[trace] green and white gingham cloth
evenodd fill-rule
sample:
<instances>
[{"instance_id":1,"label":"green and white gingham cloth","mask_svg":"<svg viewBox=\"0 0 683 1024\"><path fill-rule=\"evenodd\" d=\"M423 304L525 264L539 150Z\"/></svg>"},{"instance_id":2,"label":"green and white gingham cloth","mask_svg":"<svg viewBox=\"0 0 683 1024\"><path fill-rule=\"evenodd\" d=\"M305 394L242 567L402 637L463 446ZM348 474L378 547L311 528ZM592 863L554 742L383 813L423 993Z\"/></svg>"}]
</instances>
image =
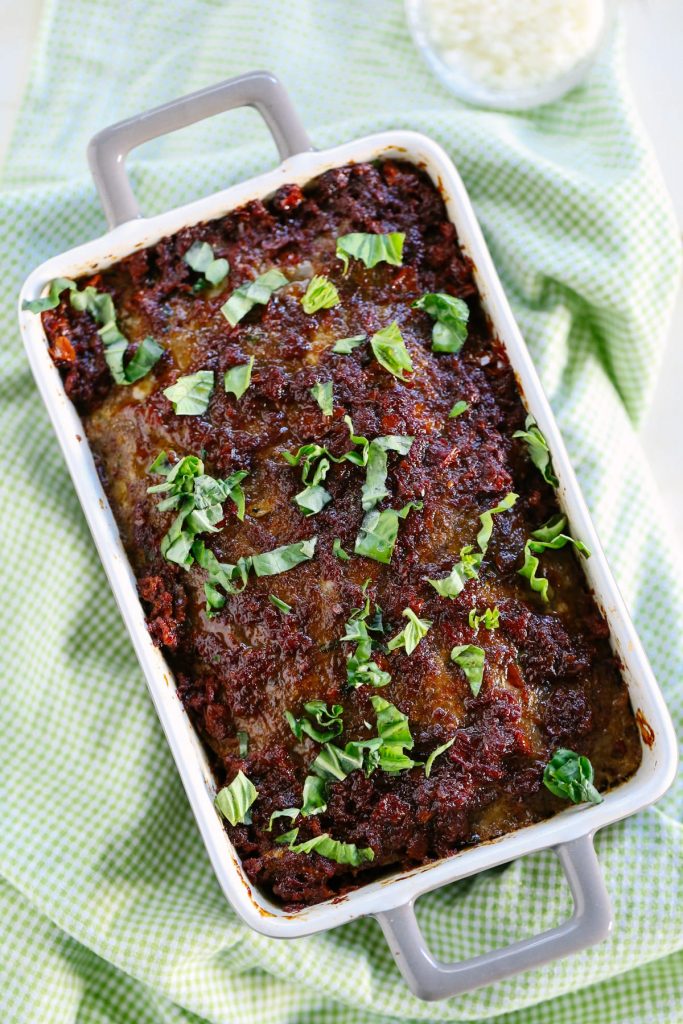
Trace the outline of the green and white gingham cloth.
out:
<instances>
[{"instance_id":1,"label":"green and white gingham cloth","mask_svg":"<svg viewBox=\"0 0 683 1024\"><path fill-rule=\"evenodd\" d=\"M21 281L40 261L102 232L105 226L85 164L86 140L104 125L228 76L263 66L281 75L317 146L331 145L377 129L412 127L443 144L465 178L495 259L559 421L608 554L676 720L683 720L682 579L633 428L650 401L679 272L679 244L672 215L625 90L617 41L580 88L556 103L526 114L506 115L464 108L429 74L410 41L399 0L344 3L339 0L130 0L114 5L95 0L47 0L33 68L0 193L3 288L0 293L3 582L0 597L0 1015L3 1024L384 1024L389 1022L492 1021L507 1024L668 1024L683 1022L682 790L679 783L657 806L599 834L596 844L614 904L616 927L609 941L577 956L444 1003L424 1004L408 994L374 920L365 919L328 933L288 942L261 937L240 923L219 890L21 347L14 308ZM418 914L434 953L455 961L549 927L570 914L570 897L553 854L545 852L423 897ZM273 166L276 155L256 114L242 110L147 145L132 162L134 183L145 211L160 211Z\"/></svg>"}]
</instances>

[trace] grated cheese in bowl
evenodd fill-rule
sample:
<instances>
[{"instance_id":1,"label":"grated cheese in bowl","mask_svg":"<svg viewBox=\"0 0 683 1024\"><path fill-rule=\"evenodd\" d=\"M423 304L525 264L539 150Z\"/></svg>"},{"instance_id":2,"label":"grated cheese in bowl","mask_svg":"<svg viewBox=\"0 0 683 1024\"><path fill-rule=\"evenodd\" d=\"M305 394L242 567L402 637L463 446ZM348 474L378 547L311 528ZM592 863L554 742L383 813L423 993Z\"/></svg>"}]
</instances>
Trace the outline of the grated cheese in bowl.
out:
<instances>
[{"instance_id":1,"label":"grated cheese in bowl","mask_svg":"<svg viewBox=\"0 0 683 1024\"><path fill-rule=\"evenodd\" d=\"M416 42L435 71L458 94L475 102L513 108L527 106L554 98L576 83L587 68L606 32L609 12L604 0L406 0L408 20Z\"/></svg>"}]
</instances>

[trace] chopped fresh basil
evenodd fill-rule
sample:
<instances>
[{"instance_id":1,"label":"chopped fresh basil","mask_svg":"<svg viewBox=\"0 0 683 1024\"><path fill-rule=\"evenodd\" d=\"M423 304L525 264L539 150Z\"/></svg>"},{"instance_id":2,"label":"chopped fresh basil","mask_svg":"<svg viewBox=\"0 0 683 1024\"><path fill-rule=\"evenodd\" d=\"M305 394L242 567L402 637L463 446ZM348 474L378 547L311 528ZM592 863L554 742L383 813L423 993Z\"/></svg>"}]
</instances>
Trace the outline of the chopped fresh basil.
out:
<instances>
[{"instance_id":1,"label":"chopped fresh basil","mask_svg":"<svg viewBox=\"0 0 683 1024\"><path fill-rule=\"evenodd\" d=\"M584 802L601 803L603 799L593 783L594 773L592 765L589 759L570 750L562 748L556 751L544 770L543 781L546 787L556 796L568 799L577 804Z\"/></svg>"},{"instance_id":2,"label":"chopped fresh basil","mask_svg":"<svg viewBox=\"0 0 683 1024\"><path fill-rule=\"evenodd\" d=\"M339 538L335 538L333 542L332 550L334 555L341 560L346 561L350 560L350 555L342 548L341 542Z\"/></svg>"},{"instance_id":3,"label":"chopped fresh basil","mask_svg":"<svg viewBox=\"0 0 683 1024\"><path fill-rule=\"evenodd\" d=\"M390 325L375 333L370 340L371 347L377 361L394 376L401 380L405 380L404 372L413 372L413 366L412 361L397 323L393 321Z\"/></svg>"},{"instance_id":4,"label":"chopped fresh basil","mask_svg":"<svg viewBox=\"0 0 683 1024\"><path fill-rule=\"evenodd\" d=\"M322 309L329 309L339 304L340 300L338 291L334 284L324 275L316 275L310 281L301 302L305 313L312 314Z\"/></svg>"},{"instance_id":5,"label":"chopped fresh basil","mask_svg":"<svg viewBox=\"0 0 683 1024\"><path fill-rule=\"evenodd\" d=\"M172 467L163 451L149 468L150 473L165 476L165 481L146 489L149 494L168 494L157 507L159 511L177 510L178 514L161 542L161 553L168 560L188 568L194 563L196 556L193 546L197 535L206 532L218 532L215 524L224 518L223 503L229 498L236 504L238 518L243 519L245 506L244 494L240 482L248 475L247 471L237 471L225 480L216 479L204 473L203 462L195 456L186 456Z\"/></svg>"},{"instance_id":6,"label":"chopped fresh basil","mask_svg":"<svg viewBox=\"0 0 683 1024\"><path fill-rule=\"evenodd\" d=\"M268 825L265 831L272 831L274 821L279 818L285 817L294 820L302 813L300 809L295 807L291 807L275 811L270 816Z\"/></svg>"},{"instance_id":7,"label":"chopped fresh basil","mask_svg":"<svg viewBox=\"0 0 683 1024\"><path fill-rule=\"evenodd\" d=\"M417 616L409 606L403 610L402 615L409 620L404 629L390 640L387 645L387 650L393 651L403 646L407 655L411 655L420 642L426 635L432 624L431 620L422 619Z\"/></svg>"},{"instance_id":8,"label":"chopped fresh basil","mask_svg":"<svg viewBox=\"0 0 683 1024\"><path fill-rule=\"evenodd\" d=\"M367 340L367 334L360 334L355 336L351 336L337 341L332 348L332 352L339 354L350 354L352 350L358 347Z\"/></svg>"},{"instance_id":9,"label":"chopped fresh basil","mask_svg":"<svg viewBox=\"0 0 683 1024\"><path fill-rule=\"evenodd\" d=\"M513 507L518 498L517 494L510 492L504 497L500 503L491 509L487 510L480 515L481 527L477 535L477 543L483 555L485 554L492 534L493 526L493 516L502 512L507 511Z\"/></svg>"},{"instance_id":10,"label":"chopped fresh basil","mask_svg":"<svg viewBox=\"0 0 683 1024\"><path fill-rule=\"evenodd\" d=\"M425 763L425 776L429 778L435 760L438 757L451 747L455 740L453 736L451 739L433 750L428 757Z\"/></svg>"},{"instance_id":11,"label":"chopped fresh basil","mask_svg":"<svg viewBox=\"0 0 683 1024\"><path fill-rule=\"evenodd\" d=\"M414 744L409 725L408 717L400 711L397 707L378 695L374 695L370 699L377 716L377 730L382 743L374 755L379 767L386 772L391 773L407 770L419 764L407 755L404 751L413 749Z\"/></svg>"},{"instance_id":12,"label":"chopped fresh basil","mask_svg":"<svg viewBox=\"0 0 683 1024\"><path fill-rule=\"evenodd\" d=\"M284 601L277 597L276 595L270 594L268 598L271 604L277 609L285 614L289 614L292 610L292 606L288 604Z\"/></svg>"},{"instance_id":13,"label":"chopped fresh basil","mask_svg":"<svg viewBox=\"0 0 683 1024\"><path fill-rule=\"evenodd\" d=\"M421 510L423 506L422 502L410 501L400 510L390 508L380 512L376 509L371 509L365 516L361 524L360 531L355 543L355 553L366 556L384 564L389 564L396 544L400 519L405 519L412 509Z\"/></svg>"},{"instance_id":14,"label":"chopped fresh basil","mask_svg":"<svg viewBox=\"0 0 683 1024\"><path fill-rule=\"evenodd\" d=\"M429 583L441 597L455 598L461 593L469 579L476 578L483 555L479 552L475 552L471 544L460 549L460 561L453 566L449 575L441 579L428 579Z\"/></svg>"},{"instance_id":15,"label":"chopped fresh basil","mask_svg":"<svg viewBox=\"0 0 683 1024\"><path fill-rule=\"evenodd\" d=\"M469 613L468 621L471 628L478 630L479 626L483 625L486 630L493 630L499 627L500 619L499 609L497 608L487 608L482 615L477 614L476 608L472 608Z\"/></svg>"},{"instance_id":16,"label":"chopped fresh basil","mask_svg":"<svg viewBox=\"0 0 683 1024\"><path fill-rule=\"evenodd\" d=\"M24 300L22 304L22 309L36 314L56 308L59 305L61 293L66 290L75 291L77 288L76 282L70 279L62 278L56 278L50 283L47 296L42 297L34 300Z\"/></svg>"},{"instance_id":17,"label":"chopped fresh basil","mask_svg":"<svg viewBox=\"0 0 683 1024\"><path fill-rule=\"evenodd\" d=\"M358 770L365 770L368 775L377 767L375 755L382 743L382 739L377 737L363 741L352 741L346 744L343 749L329 742L325 743L311 766L311 772L318 777L326 781L333 780L342 781L352 772Z\"/></svg>"},{"instance_id":18,"label":"chopped fresh basil","mask_svg":"<svg viewBox=\"0 0 683 1024\"><path fill-rule=\"evenodd\" d=\"M333 384L331 380L324 382L316 382L310 390L311 394L319 406L324 416L332 416L333 410Z\"/></svg>"},{"instance_id":19,"label":"chopped fresh basil","mask_svg":"<svg viewBox=\"0 0 683 1024\"><path fill-rule=\"evenodd\" d=\"M370 685L378 688L387 685L391 680L390 674L382 670L372 659L373 648L380 643L376 634L382 635L384 631L382 620L381 611L377 606L374 617L370 620L370 600L368 596L363 607L353 611L347 622L345 635L341 638L341 642L357 644L354 652L347 660L347 684L355 689L363 685Z\"/></svg>"},{"instance_id":20,"label":"chopped fresh basil","mask_svg":"<svg viewBox=\"0 0 683 1024\"><path fill-rule=\"evenodd\" d=\"M478 695L482 684L485 659L485 653L483 648L469 644L454 647L451 651L451 660L457 664L463 671L470 685L471 691L474 696Z\"/></svg>"},{"instance_id":21,"label":"chopped fresh basil","mask_svg":"<svg viewBox=\"0 0 683 1024\"><path fill-rule=\"evenodd\" d=\"M250 556L251 566L257 577L276 575L289 570L301 563L313 558L318 537L313 538L282 546L267 552Z\"/></svg>"},{"instance_id":22,"label":"chopped fresh basil","mask_svg":"<svg viewBox=\"0 0 683 1024\"><path fill-rule=\"evenodd\" d=\"M526 418L524 431L520 430L513 433L513 438L520 438L526 441L530 458L534 465L538 468L546 482L556 488L559 482L553 471L551 456L546 440L536 423L534 416L529 414Z\"/></svg>"},{"instance_id":23,"label":"chopped fresh basil","mask_svg":"<svg viewBox=\"0 0 683 1024\"><path fill-rule=\"evenodd\" d=\"M307 517L319 513L331 500L331 495L322 485L311 485L295 495L293 500Z\"/></svg>"},{"instance_id":24,"label":"chopped fresh basil","mask_svg":"<svg viewBox=\"0 0 683 1024\"><path fill-rule=\"evenodd\" d=\"M126 383L131 384L145 377L162 355L164 350L151 336L147 336L140 343L124 370Z\"/></svg>"},{"instance_id":25,"label":"chopped fresh basil","mask_svg":"<svg viewBox=\"0 0 683 1024\"><path fill-rule=\"evenodd\" d=\"M223 258L215 258L213 250L209 243L196 241L190 248L183 257L185 261L192 269L203 277L205 282L211 285L217 285L225 279L229 272L229 262Z\"/></svg>"},{"instance_id":26,"label":"chopped fresh basil","mask_svg":"<svg viewBox=\"0 0 683 1024\"><path fill-rule=\"evenodd\" d=\"M208 578L204 585L207 617L211 618L215 612L225 606L225 597L217 588L221 587L225 593L231 595L241 592L247 584L249 565L248 560L240 559L236 566L229 563L220 563L212 551L207 549L202 539L197 539L192 543L191 553L198 565L207 571Z\"/></svg>"},{"instance_id":27,"label":"chopped fresh basil","mask_svg":"<svg viewBox=\"0 0 683 1024\"><path fill-rule=\"evenodd\" d=\"M288 283L287 277L278 270L272 269L250 282L246 282L235 290L225 304L221 307L221 311L228 322L233 327L242 320L244 316L251 311L256 304L266 305L274 293Z\"/></svg>"},{"instance_id":28,"label":"chopped fresh basil","mask_svg":"<svg viewBox=\"0 0 683 1024\"><path fill-rule=\"evenodd\" d=\"M246 731L241 730L236 733L239 746L239 755L242 759L247 756L249 748L249 737Z\"/></svg>"},{"instance_id":29,"label":"chopped fresh basil","mask_svg":"<svg viewBox=\"0 0 683 1024\"><path fill-rule=\"evenodd\" d=\"M448 415L448 419L453 419L458 417L462 414L469 409L469 405L465 400L460 400L454 404Z\"/></svg>"},{"instance_id":30,"label":"chopped fresh basil","mask_svg":"<svg viewBox=\"0 0 683 1024\"><path fill-rule=\"evenodd\" d=\"M289 711L285 711L285 717L296 739L302 740L304 733L318 743L325 743L340 735L343 729L342 715L344 708L340 705L333 705L329 709L326 703L320 700L314 700L304 703L304 709L309 717L298 719Z\"/></svg>"},{"instance_id":31,"label":"chopped fresh basil","mask_svg":"<svg viewBox=\"0 0 683 1024\"><path fill-rule=\"evenodd\" d=\"M164 389L163 393L173 405L174 411L177 415L198 415L204 413L207 409L214 386L214 372L210 370L201 370L193 374L179 377L174 385Z\"/></svg>"},{"instance_id":32,"label":"chopped fresh basil","mask_svg":"<svg viewBox=\"0 0 683 1024\"><path fill-rule=\"evenodd\" d=\"M276 843L286 845L292 852L308 854L315 852L327 859L346 865L356 867L366 861L373 861L375 852L370 848L358 848L354 843L347 843L332 839L327 832L297 844L298 827L276 838Z\"/></svg>"},{"instance_id":33,"label":"chopped fresh basil","mask_svg":"<svg viewBox=\"0 0 683 1024\"><path fill-rule=\"evenodd\" d=\"M413 307L423 310L436 321L432 330L432 350L436 352L458 353L467 339L467 326L469 318L469 308L463 300L445 293L429 293L412 303Z\"/></svg>"},{"instance_id":34,"label":"chopped fresh basil","mask_svg":"<svg viewBox=\"0 0 683 1024\"><path fill-rule=\"evenodd\" d=\"M249 387L251 382L251 375L255 357L252 354L247 363L235 366L226 371L224 375L224 392L233 394L238 401L241 398Z\"/></svg>"},{"instance_id":35,"label":"chopped fresh basil","mask_svg":"<svg viewBox=\"0 0 683 1024\"><path fill-rule=\"evenodd\" d=\"M405 234L401 232L393 232L386 234L377 234L357 232L338 237L336 245L336 255L344 264L344 274L348 272L350 258L359 259L369 270L381 262L386 262L395 266L401 266Z\"/></svg>"},{"instance_id":36,"label":"chopped fresh basil","mask_svg":"<svg viewBox=\"0 0 683 1024\"><path fill-rule=\"evenodd\" d=\"M390 494L386 487L387 467L387 451L393 451L403 455L408 454L414 441L413 437L398 435L388 435L375 438L371 441L367 450L367 459L366 478L362 488L362 507L366 512L375 507L381 500Z\"/></svg>"},{"instance_id":37,"label":"chopped fresh basil","mask_svg":"<svg viewBox=\"0 0 683 1024\"><path fill-rule=\"evenodd\" d=\"M253 784L240 769L230 784L219 791L215 799L215 805L222 815L234 826L241 824L251 824L250 808L258 797L258 792Z\"/></svg>"},{"instance_id":38,"label":"chopped fresh basil","mask_svg":"<svg viewBox=\"0 0 683 1024\"><path fill-rule=\"evenodd\" d=\"M316 814L323 813L327 807L325 788L325 781L320 777L313 775L308 775L304 781L303 794L303 801L301 810L301 814L306 817Z\"/></svg>"},{"instance_id":39,"label":"chopped fresh basil","mask_svg":"<svg viewBox=\"0 0 683 1024\"><path fill-rule=\"evenodd\" d=\"M562 532L567 523L566 517L559 514L554 516L545 524L531 533L524 546L524 562L522 568L518 570L519 574L527 579L532 590L539 593L544 602L548 602L549 581L544 577L538 577L536 573L541 560L536 555L547 549L556 550L563 548L568 544L574 545L578 552L586 558L590 557L591 552L583 542L577 540Z\"/></svg>"}]
</instances>

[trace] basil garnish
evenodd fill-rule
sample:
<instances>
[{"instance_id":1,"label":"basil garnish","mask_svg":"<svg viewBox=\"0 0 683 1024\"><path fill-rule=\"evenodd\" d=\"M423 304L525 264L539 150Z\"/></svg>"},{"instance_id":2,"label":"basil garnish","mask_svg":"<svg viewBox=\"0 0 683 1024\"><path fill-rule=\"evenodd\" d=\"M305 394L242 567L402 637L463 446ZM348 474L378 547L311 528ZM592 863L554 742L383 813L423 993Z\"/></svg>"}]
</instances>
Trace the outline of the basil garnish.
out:
<instances>
[{"instance_id":1,"label":"basil garnish","mask_svg":"<svg viewBox=\"0 0 683 1024\"><path fill-rule=\"evenodd\" d=\"M568 799L577 804L584 802L601 803L603 799L593 783L594 773L592 765L588 758L565 748L561 748L556 751L544 770L543 781L544 785L556 796Z\"/></svg>"},{"instance_id":2,"label":"basil garnish","mask_svg":"<svg viewBox=\"0 0 683 1024\"><path fill-rule=\"evenodd\" d=\"M229 563L220 563L213 552L205 547L204 541L197 539L192 544L191 553L198 565L207 571L208 578L204 585L204 589L206 601L206 612L209 618L213 617L214 612L222 608L225 604L225 597L218 589L219 585L228 595L240 593L248 582L249 561L241 558L235 566Z\"/></svg>"},{"instance_id":3,"label":"basil garnish","mask_svg":"<svg viewBox=\"0 0 683 1024\"><path fill-rule=\"evenodd\" d=\"M409 501L401 510L391 509L386 509L380 512L373 508L367 512L361 524L360 531L355 543L355 553L366 556L384 564L389 564L394 550L398 534L399 519L405 519L412 509L421 510L424 504L419 501Z\"/></svg>"},{"instance_id":4,"label":"basil garnish","mask_svg":"<svg viewBox=\"0 0 683 1024\"><path fill-rule=\"evenodd\" d=\"M387 645L387 651L393 651L403 646L407 655L410 655L414 651L431 627L433 621L419 618L409 606L403 610L402 615L409 620L404 629L390 640Z\"/></svg>"},{"instance_id":5,"label":"basil garnish","mask_svg":"<svg viewBox=\"0 0 683 1024\"><path fill-rule=\"evenodd\" d=\"M301 302L305 313L312 314L322 309L334 308L340 301L339 293L335 285L324 275L316 275L310 281Z\"/></svg>"},{"instance_id":6,"label":"basil garnish","mask_svg":"<svg viewBox=\"0 0 683 1024\"><path fill-rule=\"evenodd\" d=\"M218 285L226 278L229 272L229 262L223 258L215 258L212 247L209 243L196 241L183 256L184 261L196 272L202 276L201 284Z\"/></svg>"},{"instance_id":7,"label":"basil garnish","mask_svg":"<svg viewBox=\"0 0 683 1024\"><path fill-rule=\"evenodd\" d=\"M61 293L67 289L73 291L77 289L76 282L70 279L62 278L57 278L50 283L47 296L42 297L34 300L24 300L22 304L22 309L36 314L56 308L59 305Z\"/></svg>"},{"instance_id":8,"label":"basil garnish","mask_svg":"<svg viewBox=\"0 0 683 1024\"><path fill-rule=\"evenodd\" d=\"M280 289L288 283L287 277L278 270L272 269L253 280L243 284L235 290L227 301L221 308L221 312L232 327L241 321L245 315L251 311L256 304L266 305L275 291Z\"/></svg>"},{"instance_id":9,"label":"basil garnish","mask_svg":"<svg viewBox=\"0 0 683 1024\"><path fill-rule=\"evenodd\" d=\"M409 453L413 443L414 437L398 435L388 435L376 438L371 441L367 450L367 459L366 478L362 488L362 506L364 511L369 511L384 498L388 496L389 492L386 487L387 467L387 451L393 451L405 456Z\"/></svg>"},{"instance_id":10,"label":"basil garnish","mask_svg":"<svg viewBox=\"0 0 683 1024\"><path fill-rule=\"evenodd\" d=\"M412 303L413 307L423 310L436 321L432 330L432 350L436 352L457 353L462 347L467 337L467 325L469 317L469 308L463 300L445 293L429 293Z\"/></svg>"},{"instance_id":11,"label":"basil garnish","mask_svg":"<svg viewBox=\"0 0 683 1024\"><path fill-rule=\"evenodd\" d=\"M356 232L339 237L336 244L336 255L344 264L344 274L348 272L350 258L359 259L369 270L381 262L386 262L395 266L401 266L405 234L401 232L393 232L386 234L376 234Z\"/></svg>"},{"instance_id":12,"label":"basil garnish","mask_svg":"<svg viewBox=\"0 0 683 1024\"><path fill-rule=\"evenodd\" d=\"M289 614L292 610L292 606L288 604L284 601L279 598L275 595L269 593L268 598L271 604L276 608L285 614Z\"/></svg>"},{"instance_id":13,"label":"basil garnish","mask_svg":"<svg viewBox=\"0 0 683 1024\"><path fill-rule=\"evenodd\" d=\"M411 358L407 350L400 330L396 322L392 322L390 325L375 333L370 340L371 347L378 362L393 375L401 380L405 380L404 372L413 372L413 366Z\"/></svg>"},{"instance_id":14,"label":"basil garnish","mask_svg":"<svg viewBox=\"0 0 683 1024\"><path fill-rule=\"evenodd\" d=\"M296 828L276 838L275 842L287 846L291 852L308 854L314 852L328 859L346 865L356 867L366 861L373 861L375 852L370 848L358 848L354 843L347 843L332 839L327 832L323 834L297 844L298 828Z\"/></svg>"},{"instance_id":15,"label":"basil garnish","mask_svg":"<svg viewBox=\"0 0 683 1024\"><path fill-rule=\"evenodd\" d=\"M425 776L429 778L433 764L437 757L438 757L451 747L455 740L455 736L448 741L434 749L428 757L425 763Z\"/></svg>"},{"instance_id":16,"label":"basil garnish","mask_svg":"<svg viewBox=\"0 0 683 1024\"><path fill-rule=\"evenodd\" d=\"M151 336L147 336L141 341L133 355L124 369L125 383L132 384L145 377L159 359L164 350Z\"/></svg>"},{"instance_id":17,"label":"basil garnish","mask_svg":"<svg viewBox=\"0 0 683 1024\"><path fill-rule=\"evenodd\" d=\"M164 482L148 488L147 493L168 495L157 507L159 511L178 510L178 514L161 542L161 553L167 560L188 568L195 562L196 553L192 551L196 535L206 532L218 532L215 524L222 520L224 516L222 505L229 497L236 505L238 518L243 519L245 507L241 481L248 475L247 471L237 471L225 480L215 479L204 473L203 463L197 456L186 456L172 467L165 453L161 452L148 471L165 477Z\"/></svg>"},{"instance_id":18,"label":"basil garnish","mask_svg":"<svg viewBox=\"0 0 683 1024\"><path fill-rule=\"evenodd\" d=\"M313 558L318 537L313 538L286 545L281 546L268 552L249 556L249 561L253 570L258 577L276 575L289 570L301 563Z\"/></svg>"},{"instance_id":19,"label":"basil garnish","mask_svg":"<svg viewBox=\"0 0 683 1024\"><path fill-rule=\"evenodd\" d=\"M339 354L348 354L367 340L367 334L359 334L359 335L348 337L337 341L332 348L332 352Z\"/></svg>"},{"instance_id":20,"label":"basil garnish","mask_svg":"<svg viewBox=\"0 0 683 1024\"><path fill-rule=\"evenodd\" d=\"M477 536L477 541L480 551L476 553L472 545L463 546L460 552L460 561L454 565L449 575L441 579L427 579L441 597L456 598L463 589L467 581L477 576L483 558L486 553L492 532L493 526L493 516L511 508L517 500L518 496L510 491L498 505L479 515L481 526Z\"/></svg>"},{"instance_id":21,"label":"basil garnish","mask_svg":"<svg viewBox=\"0 0 683 1024\"><path fill-rule=\"evenodd\" d=\"M304 708L308 716L296 719L290 711L285 712L286 719L296 739L301 741L304 734L321 744L329 741L341 734L343 727L342 717L344 708L340 705L333 705L329 709L326 703L320 700L314 700L305 703Z\"/></svg>"},{"instance_id":22,"label":"basil garnish","mask_svg":"<svg viewBox=\"0 0 683 1024\"><path fill-rule=\"evenodd\" d=\"M532 590L539 593L543 602L548 602L549 581L544 577L539 577L535 574L541 562L536 555L547 549L555 550L563 548L568 544L573 544L579 553L588 559L591 553L585 544L562 532L567 522L566 517L558 513L550 519L547 523L531 533L525 544L524 551L524 562L522 568L518 570L519 574L527 579Z\"/></svg>"},{"instance_id":23,"label":"basil garnish","mask_svg":"<svg viewBox=\"0 0 683 1024\"><path fill-rule=\"evenodd\" d=\"M324 416L331 416L333 413L333 384L331 380L324 382L316 382L310 390L311 394L319 406Z\"/></svg>"},{"instance_id":24,"label":"basil garnish","mask_svg":"<svg viewBox=\"0 0 683 1024\"><path fill-rule=\"evenodd\" d=\"M469 644L454 647L451 651L451 658L463 671L470 685L472 694L476 697L480 690L482 684L485 659L485 653L483 648Z\"/></svg>"},{"instance_id":25,"label":"basil garnish","mask_svg":"<svg viewBox=\"0 0 683 1024\"><path fill-rule=\"evenodd\" d=\"M370 685L378 688L387 685L391 680L390 674L382 670L372 659L373 648L379 644L379 639L371 634L384 634L381 611L377 606L375 615L372 620L368 621L370 613L370 600L368 596L363 607L354 610L347 622L345 635L341 638L341 642L355 643L356 647L353 653L347 660L347 684L355 689L363 685Z\"/></svg>"},{"instance_id":26,"label":"basil garnish","mask_svg":"<svg viewBox=\"0 0 683 1024\"><path fill-rule=\"evenodd\" d=\"M239 755L242 759L247 756L249 748L249 737L246 731L241 730L236 733L239 746Z\"/></svg>"},{"instance_id":27,"label":"basil garnish","mask_svg":"<svg viewBox=\"0 0 683 1024\"><path fill-rule=\"evenodd\" d=\"M448 415L448 419L453 419L458 417L462 414L469 409L469 405L465 400L460 400L454 404L450 411Z\"/></svg>"},{"instance_id":28,"label":"basil garnish","mask_svg":"<svg viewBox=\"0 0 683 1024\"><path fill-rule=\"evenodd\" d=\"M251 375L255 357L252 354L247 363L235 366L226 371L224 375L224 392L233 394L238 401L250 386L251 380Z\"/></svg>"},{"instance_id":29,"label":"basil garnish","mask_svg":"<svg viewBox=\"0 0 683 1024\"><path fill-rule=\"evenodd\" d=\"M177 415L198 415L206 412L214 386L214 372L210 370L201 370L196 373L178 378L175 384L165 389L163 393L173 405L174 411Z\"/></svg>"},{"instance_id":30,"label":"basil garnish","mask_svg":"<svg viewBox=\"0 0 683 1024\"><path fill-rule=\"evenodd\" d=\"M341 542L339 538L335 538L333 542L332 550L334 555L341 560L346 561L350 560L350 555L342 548Z\"/></svg>"},{"instance_id":31,"label":"basil garnish","mask_svg":"<svg viewBox=\"0 0 683 1024\"><path fill-rule=\"evenodd\" d=\"M397 707L378 695L374 695L370 699L377 716L377 725L378 733L382 741L374 756L380 768L389 773L394 773L412 768L420 764L408 756L404 751L413 749L414 744L409 725L408 717L400 711Z\"/></svg>"},{"instance_id":32,"label":"basil garnish","mask_svg":"<svg viewBox=\"0 0 683 1024\"><path fill-rule=\"evenodd\" d=\"M499 627L500 622L499 615L499 609L497 608L487 608L481 615L477 614L476 608L472 608L469 613L468 621L471 628L477 630L482 623L484 628L490 631Z\"/></svg>"},{"instance_id":33,"label":"basil garnish","mask_svg":"<svg viewBox=\"0 0 683 1024\"><path fill-rule=\"evenodd\" d=\"M219 791L215 799L215 805L222 815L234 826L241 824L251 824L251 816L250 809L258 796L258 791L244 773L240 770L230 784Z\"/></svg>"},{"instance_id":34,"label":"basil garnish","mask_svg":"<svg viewBox=\"0 0 683 1024\"><path fill-rule=\"evenodd\" d=\"M527 443L529 455L534 465L538 468L546 482L555 487L559 486L559 482L553 471L550 451L544 436L538 427L533 415L529 414L526 418L524 431L520 430L514 432L512 437L524 439Z\"/></svg>"}]
</instances>

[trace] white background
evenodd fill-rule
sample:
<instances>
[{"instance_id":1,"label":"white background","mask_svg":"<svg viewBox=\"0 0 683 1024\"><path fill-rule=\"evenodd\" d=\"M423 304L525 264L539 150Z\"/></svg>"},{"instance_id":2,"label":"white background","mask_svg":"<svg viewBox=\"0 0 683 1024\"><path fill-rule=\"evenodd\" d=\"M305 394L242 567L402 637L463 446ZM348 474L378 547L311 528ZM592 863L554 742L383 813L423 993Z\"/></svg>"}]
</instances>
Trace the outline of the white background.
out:
<instances>
[{"instance_id":1,"label":"white background","mask_svg":"<svg viewBox=\"0 0 683 1024\"><path fill-rule=\"evenodd\" d=\"M637 105L657 154L665 181L673 199L679 225L683 228L683 67L683 0L622 0L626 13L628 70ZM683 319L683 289L682 285L667 342L667 348L652 408L641 430L641 440L683 552ZM28 74L30 58L40 17L41 0L0 0L0 164L4 156Z\"/></svg>"}]
</instances>

